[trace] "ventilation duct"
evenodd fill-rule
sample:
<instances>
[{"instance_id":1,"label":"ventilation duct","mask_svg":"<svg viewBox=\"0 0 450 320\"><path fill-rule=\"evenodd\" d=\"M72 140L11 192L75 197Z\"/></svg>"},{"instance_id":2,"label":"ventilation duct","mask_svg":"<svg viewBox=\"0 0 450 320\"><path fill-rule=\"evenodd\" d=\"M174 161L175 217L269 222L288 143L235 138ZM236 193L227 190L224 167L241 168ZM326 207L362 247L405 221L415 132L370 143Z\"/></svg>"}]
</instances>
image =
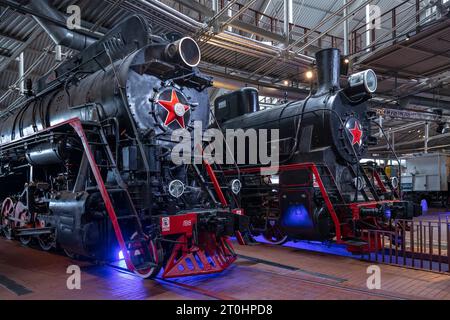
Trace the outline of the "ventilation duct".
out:
<instances>
[{"instance_id":1,"label":"ventilation duct","mask_svg":"<svg viewBox=\"0 0 450 320\"><path fill-rule=\"evenodd\" d=\"M96 41L96 39L90 37L73 31L63 27L57 24L37 16L32 16L36 21L46 32L57 45L61 45L72 49L80 51L86 48ZM45 16L50 18L49 20L59 21L63 24L67 24L66 18L64 15L51 6L48 0L41 0L37 1L29 1L28 7L41 16Z\"/></svg>"}]
</instances>

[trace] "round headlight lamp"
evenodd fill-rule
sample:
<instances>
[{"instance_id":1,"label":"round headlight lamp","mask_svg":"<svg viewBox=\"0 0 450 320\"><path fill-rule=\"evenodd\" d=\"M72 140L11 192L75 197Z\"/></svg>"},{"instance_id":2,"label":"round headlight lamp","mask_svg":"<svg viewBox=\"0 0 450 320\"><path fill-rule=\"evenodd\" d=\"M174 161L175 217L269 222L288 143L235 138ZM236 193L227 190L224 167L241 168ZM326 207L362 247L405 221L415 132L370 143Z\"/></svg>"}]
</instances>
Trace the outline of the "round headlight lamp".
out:
<instances>
[{"instance_id":1,"label":"round headlight lamp","mask_svg":"<svg viewBox=\"0 0 450 320\"><path fill-rule=\"evenodd\" d=\"M174 180L169 183L169 194L175 198L178 198L182 196L185 190L185 186L184 183L179 180Z\"/></svg>"},{"instance_id":2,"label":"round headlight lamp","mask_svg":"<svg viewBox=\"0 0 450 320\"><path fill-rule=\"evenodd\" d=\"M359 191L363 190L366 186L366 184L363 178L362 177L358 177L353 179L353 183L355 187Z\"/></svg>"},{"instance_id":3,"label":"round headlight lamp","mask_svg":"<svg viewBox=\"0 0 450 320\"><path fill-rule=\"evenodd\" d=\"M377 89L377 78L376 73L371 69L363 71L353 74L348 77L348 84L345 90L346 95L352 99L356 99L364 96L369 98Z\"/></svg>"},{"instance_id":4,"label":"round headlight lamp","mask_svg":"<svg viewBox=\"0 0 450 320\"><path fill-rule=\"evenodd\" d=\"M231 185L231 190L235 195L239 194L240 190L241 192L242 185L241 181L237 179L233 179L235 180L232 180Z\"/></svg>"},{"instance_id":5,"label":"round headlight lamp","mask_svg":"<svg viewBox=\"0 0 450 320\"><path fill-rule=\"evenodd\" d=\"M399 180L398 178L394 176L395 177L391 177L391 183L393 188L396 189L398 188L399 184Z\"/></svg>"}]
</instances>

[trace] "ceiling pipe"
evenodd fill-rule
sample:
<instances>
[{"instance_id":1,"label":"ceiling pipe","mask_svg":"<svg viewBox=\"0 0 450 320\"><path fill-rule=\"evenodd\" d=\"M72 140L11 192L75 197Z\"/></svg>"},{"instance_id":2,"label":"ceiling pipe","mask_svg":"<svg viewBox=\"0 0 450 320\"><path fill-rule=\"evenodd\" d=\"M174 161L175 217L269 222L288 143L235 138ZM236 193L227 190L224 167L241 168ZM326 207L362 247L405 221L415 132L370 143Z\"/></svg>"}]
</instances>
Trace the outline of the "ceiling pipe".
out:
<instances>
[{"instance_id":1,"label":"ceiling pipe","mask_svg":"<svg viewBox=\"0 0 450 320\"><path fill-rule=\"evenodd\" d=\"M346 18L343 23L343 36L344 42L343 46L344 52L343 51L344 56L347 56L349 53L349 35L348 30L349 26L349 22L347 18L348 12L348 8L346 7L347 3L347 0L343 0L344 11L343 12L343 17Z\"/></svg>"},{"instance_id":2,"label":"ceiling pipe","mask_svg":"<svg viewBox=\"0 0 450 320\"><path fill-rule=\"evenodd\" d=\"M18 62L19 64L19 83L20 93L22 96L25 92L25 81L24 77L25 71L25 61L24 52L21 52L19 56Z\"/></svg>"},{"instance_id":3,"label":"ceiling pipe","mask_svg":"<svg viewBox=\"0 0 450 320\"><path fill-rule=\"evenodd\" d=\"M224 89L229 91L233 91L241 89L243 87L254 87L258 89L260 96L264 96L276 98L281 99L285 99L287 94L288 100L300 100L305 98L309 93L305 90L298 89L294 91L293 88L288 88L273 84L268 84L256 83L252 81L244 81L250 79L240 79L236 77L224 76L218 73L206 70L202 70L202 67L201 70L214 77L213 87L220 89Z\"/></svg>"},{"instance_id":4,"label":"ceiling pipe","mask_svg":"<svg viewBox=\"0 0 450 320\"><path fill-rule=\"evenodd\" d=\"M417 139L403 142L399 143L398 142L396 146L397 148L399 147L406 146L414 144L421 144L423 145L425 141L425 138L420 138L422 139ZM447 134L441 134L429 137L428 139L428 143L432 142L430 141L438 140L450 137L450 133L445 133ZM370 148L369 151L372 151L370 152L381 150L386 149L386 148L385 144L384 146L379 146Z\"/></svg>"},{"instance_id":5,"label":"ceiling pipe","mask_svg":"<svg viewBox=\"0 0 450 320\"><path fill-rule=\"evenodd\" d=\"M397 150L397 153L406 154L412 153L416 153L425 149L422 147L415 147L417 148L409 149L403 149ZM446 148L450 148L450 144L443 144L445 145L440 145L428 147L428 150L442 149L442 151L445 151ZM376 151L376 154L380 154L378 155L385 154L389 154L393 153L389 150L385 150L387 151Z\"/></svg>"},{"instance_id":6,"label":"ceiling pipe","mask_svg":"<svg viewBox=\"0 0 450 320\"><path fill-rule=\"evenodd\" d=\"M63 27L55 23L49 21L36 15L33 15L34 20L40 25L51 38L56 45L61 45L71 49L80 51L86 48L95 42L96 42L96 39L90 37L73 31ZM64 25L67 23L66 18L64 15L51 6L48 0L42 0L38 1L29 1L28 7L40 16L44 16L49 18L49 20L57 21Z\"/></svg>"}]
</instances>

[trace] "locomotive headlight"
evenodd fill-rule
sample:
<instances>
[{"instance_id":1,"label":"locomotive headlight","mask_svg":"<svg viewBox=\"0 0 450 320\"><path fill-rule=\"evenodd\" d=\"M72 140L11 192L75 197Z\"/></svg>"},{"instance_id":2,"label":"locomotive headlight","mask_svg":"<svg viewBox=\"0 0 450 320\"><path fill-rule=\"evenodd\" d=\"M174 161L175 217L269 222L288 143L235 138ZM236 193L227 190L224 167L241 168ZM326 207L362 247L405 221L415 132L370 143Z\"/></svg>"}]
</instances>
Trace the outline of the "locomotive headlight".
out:
<instances>
[{"instance_id":1,"label":"locomotive headlight","mask_svg":"<svg viewBox=\"0 0 450 320\"><path fill-rule=\"evenodd\" d=\"M363 178L361 177L357 177L359 178L355 178L353 179L353 183L355 187L356 189L357 187L358 191L359 191L363 190L366 186L366 184Z\"/></svg>"},{"instance_id":2,"label":"locomotive headlight","mask_svg":"<svg viewBox=\"0 0 450 320\"><path fill-rule=\"evenodd\" d=\"M370 69L362 71L349 76L348 81L348 85L344 92L352 99L359 98L365 96L369 96L377 90L377 77L374 71Z\"/></svg>"},{"instance_id":3,"label":"locomotive headlight","mask_svg":"<svg viewBox=\"0 0 450 320\"><path fill-rule=\"evenodd\" d=\"M185 190L185 186L184 183L179 180L174 180L169 183L169 194L175 198L178 198L182 196Z\"/></svg>"},{"instance_id":4,"label":"locomotive headlight","mask_svg":"<svg viewBox=\"0 0 450 320\"><path fill-rule=\"evenodd\" d=\"M377 77L374 71L370 69L364 71L364 83L367 91L371 93L374 93L377 89Z\"/></svg>"},{"instance_id":5,"label":"locomotive headlight","mask_svg":"<svg viewBox=\"0 0 450 320\"><path fill-rule=\"evenodd\" d=\"M232 192L236 195L241 191L242 185L241 181L237 179L233 179L235 180L232 180L231 184L231 188Z\"/></svg>"},{"instance_id":6,"label":"locomotive headlight","mask_svg":"<svg viewBox=\"0 0 450 320\"><path fill-rule=\"evenodd\" d=\"M399 184L399 180L398 178L394 176L395 177L391 177L391 183L393 188L396 189L398 188Z\"/></svg>"}]
</instances>

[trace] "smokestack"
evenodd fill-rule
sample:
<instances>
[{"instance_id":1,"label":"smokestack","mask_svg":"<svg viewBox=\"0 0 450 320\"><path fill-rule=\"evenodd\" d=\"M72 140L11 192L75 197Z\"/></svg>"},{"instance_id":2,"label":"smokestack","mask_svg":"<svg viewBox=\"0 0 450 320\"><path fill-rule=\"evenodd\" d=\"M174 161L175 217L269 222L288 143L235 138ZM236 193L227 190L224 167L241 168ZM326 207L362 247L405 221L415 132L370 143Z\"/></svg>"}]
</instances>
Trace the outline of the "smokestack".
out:
<instances>
[{"instance_id":1,"label":"smokestack","mask_svg":"<svg viewBox=\"0 0 450 320\"><path fill-rule=\"evenodd\" d=\"M62 45L69 48L80 51L86 48L95 42L96 42L96 39L80 34L56 24L36 16L32 16L40 26L41 26L57 45ZM66 24L66 17L49 4L48 0L41 0L37 1L29 1L28 7L40 15L48 17L63 24Z\"/></svg>"},{"instance_id":2,"label":"smokestack","mask_svg":"<svg viewBox=\"0 0 450 320\"><path fill-rule=\"evenodd\" d=\"M325 94L340 89L339 81L340 77L340 53L338 49L333 48L329 48L317 52L315 56L316 58L317 73L318 79L318 89L316 95Z\"/></svg>"}]
</instances>

